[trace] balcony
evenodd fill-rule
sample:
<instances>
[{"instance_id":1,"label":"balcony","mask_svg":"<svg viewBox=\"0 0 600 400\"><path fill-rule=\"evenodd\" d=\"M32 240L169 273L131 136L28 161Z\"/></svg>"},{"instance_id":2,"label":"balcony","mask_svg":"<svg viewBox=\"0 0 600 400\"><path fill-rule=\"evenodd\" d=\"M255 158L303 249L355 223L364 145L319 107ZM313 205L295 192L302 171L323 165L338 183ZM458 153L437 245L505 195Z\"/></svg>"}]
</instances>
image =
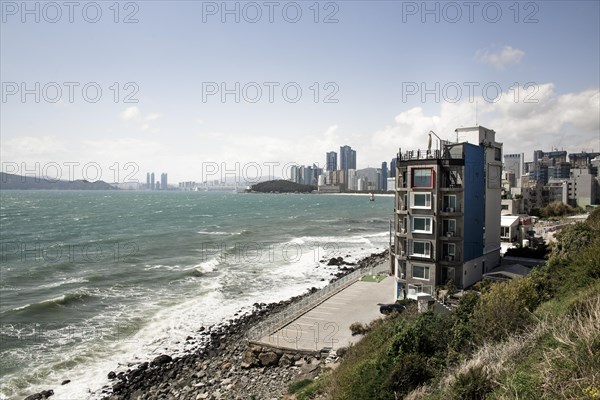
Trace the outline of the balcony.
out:
<instances>
[{"instance_id":1,"label":"balcony","mask_svg":"<svg viewBox=\"0 0 600 400\"><path fill-rule=\"evenodd\" d=\"M395 232L398 237L406 237L408 233L406 229L404 228L396 228L396 230Z\"/></svg>"},{"instance_id":2,"label":"balcony","mask_svg":"<svg viewBox=\"0 0 600 400\"><path fill-rule=\"evenodd\" d=\"M451 265L458 264L462 263L462 257L460 253L453 254L455 255L447 254L443 255L439 261L440 264L447 265Z\"/></svg>"},{"instance_id":3,"label":"balcony","mask_svg":"<svg viewBox=\"0 0 600 400\"><path fill-rule=\"evenodd\" d=\"M442 207L439 213L443 216L454 216L461 215L462 213L462 204L458 204L454 207L450 207L446 206Z\"/></svg>"},{"instance_id":4,"label":"balcony","mask_svg":"<svg viewBox=\"0 0 600 400\"><path fill-rule=\"evenodd\" d=\"M407 206L405 205L401 205L396 209L396 213L399 214L407 214L408 212Z\"/></svg>"},{"instance_id":5,"label":"balcony","mask_svg":"<svg viewBox=\"0 0 600 400\"><path fill-rule=\"evenodd\" d=\"M452 231L451 230L447 230L443 232L440 233L440 238L441 240L454 241L462 240L462 231L461 229L457 229Z\"/></svg>"},{"instance_id":6,"label":"balcony","mask_svg":"<svg viewBox=\"0 0 600 400\"><path fill-rule=\"evenodd\" d=\"M409 284L407 288L408 290L407 294L407 298L415 300L417 299L419 295L432 295L433 293L433 287L430 285L413 284Z\"/></svg>"},{"instance_id":7,"label":"balcony","mask_svg":"<svg viewBox=\"0 0 600 400\"><path fill-rule=\"evenodd\" d=\"M459 192L463 190L463 188L461 184L450 183L448 184L443 184L440 186L440 190L444 192Z\"/></svg>"}]
</instances>

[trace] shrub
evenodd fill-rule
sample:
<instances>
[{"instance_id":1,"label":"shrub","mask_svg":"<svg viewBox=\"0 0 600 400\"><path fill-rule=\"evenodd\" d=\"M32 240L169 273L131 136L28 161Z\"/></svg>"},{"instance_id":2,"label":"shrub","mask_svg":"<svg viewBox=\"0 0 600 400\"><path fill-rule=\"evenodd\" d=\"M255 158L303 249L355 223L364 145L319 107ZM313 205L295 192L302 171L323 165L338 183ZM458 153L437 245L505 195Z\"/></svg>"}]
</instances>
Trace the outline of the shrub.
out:
<instances>
[{"instance_id":1,"label":"shrub","mask_svg":"<svg viewBox=\"0 0 600 400\"><path fill-rule=\"evenodd\" d=\"M452 394L452 398L467 400L481 400L486 398L487 394L491 392L494 387L489 377L482 367L475 367L470 369L466 372L458 375L451 389Z\"/></svg>"},{"instance_id":2,"label":"shrub","mask_svg":"<svg viewBox=\"0 0 600 400\"><path fill-rule=\"evenodd\" d=\"M355 335L359 335L364 334L368 332L368 327L363 324L358 322L355 322L351 324L349 328L352 333L353 337Z\"/></svg>"},{"instance_id":3,"label":"shrub","mask_svg":"<svg viewBox=\"0 0 600 400\"><path fill-rule=\"evenodd\" d=\"M473 314L473 324L477 341L481 343L489 340L498 341L505 338L509 334L525 328L531 320L531 312L539 305L540 297L534 281L528 277L524 277L515 280L493 284L487 292L482 294L479 303Z\"/></svg>"},{"instance_id":4,"label":"shrub","mask_svg":"<svg viewBox=\"0 0 600 400\"><path fill-rule=\"evenodd\" d=\"M394 368L384 384L385 391L394 394L395 398L402 397L419 386L427 382L435 376L435 372L427 362L427 358L415 353L410 353L402 357L396 364Z\"/></svg>"},{"instance_id":5,"label":"shrub","mask_svg":"<svg viewBox=\"0 0 600 400\"><path fill-rule=\"evenodd\" d=\"M296 381L289 385L288 389L288 393L293 394L298 392L306 387L312 383L312 380L308 379L304 379L302 380Z\"/></svg>"}]
</instances>

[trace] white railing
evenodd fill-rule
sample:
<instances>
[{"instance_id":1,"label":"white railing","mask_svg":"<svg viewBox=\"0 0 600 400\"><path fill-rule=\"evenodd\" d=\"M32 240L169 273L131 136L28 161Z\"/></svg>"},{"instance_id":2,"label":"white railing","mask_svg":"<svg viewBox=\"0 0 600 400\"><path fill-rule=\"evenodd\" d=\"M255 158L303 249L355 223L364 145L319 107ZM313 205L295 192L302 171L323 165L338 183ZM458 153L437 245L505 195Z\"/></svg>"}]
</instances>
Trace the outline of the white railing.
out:
<instances>
[{"instance_id":1,"label":"white railing","mask_svg":"<svg viewBox=\"0 0 600 400\"><path fill-rule=\"evenodd\" d=\"M370 274L381 271L386 271L389 267L389 259L376 266L360 268L342 277L314 293L305 297L300 300L289 305L284 309L268 317L249 330L246 336L248 341L256 341L263 337L276 332L289 323L301 316L329 298L357 281L364 275Z\"/></svg>"}]
</instances>

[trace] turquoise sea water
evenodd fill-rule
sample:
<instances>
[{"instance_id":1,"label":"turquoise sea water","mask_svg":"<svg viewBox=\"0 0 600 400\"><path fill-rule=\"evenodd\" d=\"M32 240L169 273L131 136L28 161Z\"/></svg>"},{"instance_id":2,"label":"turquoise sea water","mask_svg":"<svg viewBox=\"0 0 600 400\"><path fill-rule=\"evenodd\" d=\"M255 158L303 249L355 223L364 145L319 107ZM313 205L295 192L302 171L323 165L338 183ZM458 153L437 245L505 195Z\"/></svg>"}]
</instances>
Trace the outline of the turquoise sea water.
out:
<instances>
[{"instance_id":1,"label":"turquoise sea water","mask_svg":"<svg viewBox=\"0 0 600 400\"><path fill-rule=\"evenodd\" d=\"M343 256L354 260L387 247L389 223L393 208L393 198L379 196L374 203L364 196L243 194L207 192L156 192L2 191L0 195L0 398L20 398L37 390L55 388L55 399L95 398L94 393L106 383L106 373L128 363L147 359L162 352L176 353L184 351L185 338L200 328L230 318L239 310L249 310L253 303L279 301L326 284L335 268L318 262L324 258ZM69 385L59 386L63 379L72 379Z\"/></svg>"}]
</instances>

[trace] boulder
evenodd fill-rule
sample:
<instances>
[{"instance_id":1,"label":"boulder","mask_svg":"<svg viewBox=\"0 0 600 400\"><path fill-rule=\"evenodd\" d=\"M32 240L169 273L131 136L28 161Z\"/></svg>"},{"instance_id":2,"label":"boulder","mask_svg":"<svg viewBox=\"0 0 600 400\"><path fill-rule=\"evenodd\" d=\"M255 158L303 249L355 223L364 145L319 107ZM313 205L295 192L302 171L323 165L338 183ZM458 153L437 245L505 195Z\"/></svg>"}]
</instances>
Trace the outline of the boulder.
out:
<instances>
[{"instance_id":1,"label":"boulder","mask_svg":"<svg viewBox=\"0 0 600 400\"><path fill-rule=\"evenodd\" d=\"M266 367L269 366L276 365L279 360L279 357L275 352L270 351L259 354L258 358L260 362L261 365Z\"/></svg>"},{"instance_id":2,"label":"boulder","mask_svg":"<svg viewBox=\"0 0 600 400\"><path fill-rule=\"evenodd\" d=\"M160 355L153 359L152 364L155 365L159 365L166 364L172 362L172 357L171 357L168 355Z\"/></svg>"}]
</instances>

